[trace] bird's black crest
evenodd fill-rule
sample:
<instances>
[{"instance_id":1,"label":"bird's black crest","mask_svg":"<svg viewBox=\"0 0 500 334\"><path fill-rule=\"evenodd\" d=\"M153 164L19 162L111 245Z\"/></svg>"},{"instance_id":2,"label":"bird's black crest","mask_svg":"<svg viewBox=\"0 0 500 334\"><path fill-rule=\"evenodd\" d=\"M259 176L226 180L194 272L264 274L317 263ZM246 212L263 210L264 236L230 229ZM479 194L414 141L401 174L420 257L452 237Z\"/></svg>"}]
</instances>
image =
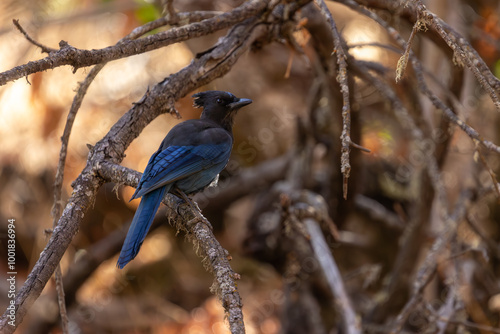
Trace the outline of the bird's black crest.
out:
<instances>
[{"instance_id":1,"label":"bird's black crest","mask_svg":"<svg viewBox=\"0 0 500 334\"><path fill-rule=\"evenodd\" d=\"M228 92L220 91L203 91L205 92L200 92L193 95L192 96L194 99L193 103L195 107L200 108L205 106L205 104L212 100L216 100L217 98L221 98L229 102L231 102L237 100L237 98L232 94Z\"/></svg>"}]
</instances>

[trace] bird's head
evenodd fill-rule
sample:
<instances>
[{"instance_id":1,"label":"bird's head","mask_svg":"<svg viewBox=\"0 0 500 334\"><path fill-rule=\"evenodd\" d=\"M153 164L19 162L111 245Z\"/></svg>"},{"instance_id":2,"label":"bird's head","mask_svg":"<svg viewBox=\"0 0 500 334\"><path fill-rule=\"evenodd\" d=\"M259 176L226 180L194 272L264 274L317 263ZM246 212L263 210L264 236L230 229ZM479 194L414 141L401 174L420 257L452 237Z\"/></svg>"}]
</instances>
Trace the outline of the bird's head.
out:
<instances>
[{"instance_id":1,"label":"bird's head","mask_svg":"<svg viewBox=\"0 0 500 334\"><path fill-rule=\"evenodd\" d=\"M253 102L249 99L239 98L228 92L220 91L205 91L193 95L194 99L194 106L203 108L201 119L209 119L215 121L228 130L231 130L233 122L233 117L236 113L237 110Z\"/></svg>"}]
</instances>

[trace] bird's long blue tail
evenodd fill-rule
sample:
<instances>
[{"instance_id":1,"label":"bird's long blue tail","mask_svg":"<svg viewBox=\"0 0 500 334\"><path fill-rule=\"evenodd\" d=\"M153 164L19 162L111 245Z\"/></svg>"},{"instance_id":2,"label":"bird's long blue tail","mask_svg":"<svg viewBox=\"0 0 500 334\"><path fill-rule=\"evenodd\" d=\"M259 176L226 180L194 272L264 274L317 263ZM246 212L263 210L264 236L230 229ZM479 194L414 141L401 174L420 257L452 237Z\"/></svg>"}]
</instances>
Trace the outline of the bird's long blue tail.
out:
<instances>
[{"instance_id":1,"label":"bird's long blue tail","mask_svg":"<svg viewBox=\"0 0 500 334\"><path fill-rule=\"evenodd\" d=\"M167 187L162 187L144 195L135 214L122 248L117 264L117 266L121 269L137 255L141 246L152 223L159 206L164 196Z\"/></svg>"}]
</instances>

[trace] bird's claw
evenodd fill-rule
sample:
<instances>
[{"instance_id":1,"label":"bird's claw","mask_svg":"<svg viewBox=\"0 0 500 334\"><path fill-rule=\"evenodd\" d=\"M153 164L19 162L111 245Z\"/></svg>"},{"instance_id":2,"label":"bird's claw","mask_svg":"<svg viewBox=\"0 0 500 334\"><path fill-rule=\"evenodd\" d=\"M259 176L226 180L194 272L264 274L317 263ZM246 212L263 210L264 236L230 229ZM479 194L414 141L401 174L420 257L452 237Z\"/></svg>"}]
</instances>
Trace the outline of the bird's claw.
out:
<instances>
[{"instance_id":1,"label":"bird's claw","mask_svg":"<svg viewBox=\"0 0 500 334\"><path fill-rule=\"evenodd\" d=\"M197 213L195 218L192 219L187 222L187 225L190 227L198 223L204 223L212 232L213 230L213 228L209 221L204 217L201 214Z\"/></svg>"}]
</instances>

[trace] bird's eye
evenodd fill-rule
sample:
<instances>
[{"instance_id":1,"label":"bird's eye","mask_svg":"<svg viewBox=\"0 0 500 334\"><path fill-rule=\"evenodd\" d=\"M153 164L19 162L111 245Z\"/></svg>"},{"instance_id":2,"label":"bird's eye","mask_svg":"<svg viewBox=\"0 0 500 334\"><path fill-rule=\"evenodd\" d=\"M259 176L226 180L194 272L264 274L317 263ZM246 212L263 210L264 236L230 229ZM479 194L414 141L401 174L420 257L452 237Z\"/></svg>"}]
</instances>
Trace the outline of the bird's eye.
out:
<instances>
[{"instance_id":1,"label":"bird's eye","mask_svg":"<svg viewBox=\"0 0 500 334\"><path fill-rule=\"evenodd\" d=\"M223 102L221 98L217 98L216 102L219 104L223 104L221 103Z\"/></svg>"}]
</instances>

